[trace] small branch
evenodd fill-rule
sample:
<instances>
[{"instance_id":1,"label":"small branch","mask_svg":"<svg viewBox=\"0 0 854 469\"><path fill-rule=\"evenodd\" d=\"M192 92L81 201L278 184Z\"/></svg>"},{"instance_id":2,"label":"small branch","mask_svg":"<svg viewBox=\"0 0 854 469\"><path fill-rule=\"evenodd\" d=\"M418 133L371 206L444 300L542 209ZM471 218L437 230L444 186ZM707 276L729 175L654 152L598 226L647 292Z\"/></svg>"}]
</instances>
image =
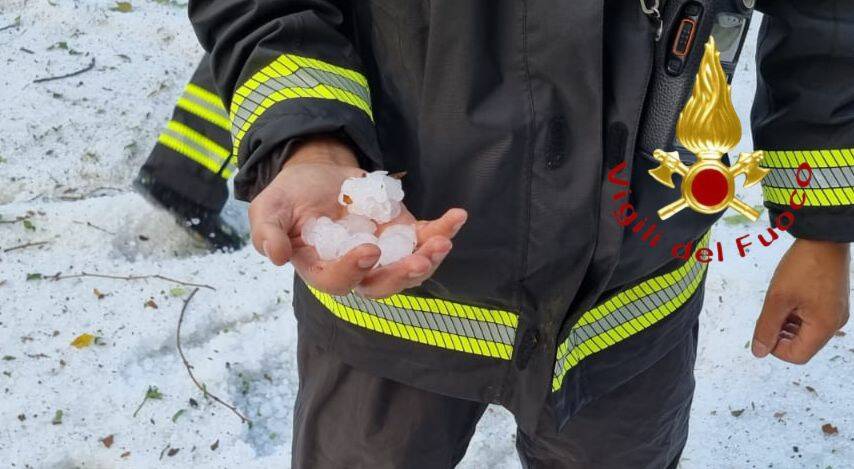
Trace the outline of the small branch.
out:
<instances>
[{"instance_id":1,"label":"small branch","mask_svg":"<svg viewBox=\"0 0 854 469\"><path fill-rule=\"evenodd\" d=\"M40 83L57 80L63 79L80 75L87 72L92 70L95 65L95 58L93 57L88 65L82 69L67 74L36 79L31 82L34 83Z\"/></svg>"},{"instance_id":2,"label":"small branch","mask_svg":"<svg viewBox=\"0 0 854 469\"><path fill-rule=\"evenodd\" d=\"M14 22L5 26L1 27L0 26L0 31L4 31L5 30L19 27L22 24L19 16Z\"/></svg>"},{"instance_id":3,"label":"small branch","mask_svg":"<svg viewBox=\"0 0 854 469\"><path fill-rule=\"evenodd\" d=\"M178 352L185 367L191 379L198 389L201 390L206 399L209 397L229 409L240 418L242 423L251 423L251 420L246 417L233 406L225 402L218 397L207 390L206 386L197 380L192 371L192 367L188 361L183 351L181 344L181 329L188 305L199 289L195 287L184 301L181 310L178 322L176 334L176 343Z\"/></svg>"},{"instance_id":4,"label":"small branch","mask_svg":"<svg viewBox=\"0 0 854 469\"><path fill-rule=\"evenodd\" d=\"M73 223L87 226L103 232L111 235L115 235L116 233L110 231L96 225L88 221L84 222L78 221L73 221Z\"/></svg>"},{"instance_id":5,"label":"small branch","mask_svg":"<svg viewBox=\"0 0 854 469\"><path fill-rule=\"evenodd\" d=\"M0 224L15 224L31 218L33 214L28 214L24 216L18 216L13 220L4 220L0 219Z\"/></svg>"},{"instance_id":6,"label":"small branch","mask_svg":"<svg viewBox=\"0 0 854 469\"><path fill-rule=\"evenodd\" d=\"M130 275L126 276L80 272L82 273L66 275L58 274L46 278L56 281L67 279L88 277L95 278L103 278L129 281L149 279L159 279L165 281L170 282L189 287L204 288L214 291L217 290L213 286L183 281L164 276L159 274L143 275Z\"/></svg>"},{"instance_id":7,"label":"small branch","mask_svg":"<svg viewBox=\"0 0 854 469\"><path fill-rule=\"evenodd\" d=\"M39 242L31 242L19 245L4 249L4 253L12 252L13 251L33 247L49 244L49 241L41 241Z\"/></svg>"}]
</instances>

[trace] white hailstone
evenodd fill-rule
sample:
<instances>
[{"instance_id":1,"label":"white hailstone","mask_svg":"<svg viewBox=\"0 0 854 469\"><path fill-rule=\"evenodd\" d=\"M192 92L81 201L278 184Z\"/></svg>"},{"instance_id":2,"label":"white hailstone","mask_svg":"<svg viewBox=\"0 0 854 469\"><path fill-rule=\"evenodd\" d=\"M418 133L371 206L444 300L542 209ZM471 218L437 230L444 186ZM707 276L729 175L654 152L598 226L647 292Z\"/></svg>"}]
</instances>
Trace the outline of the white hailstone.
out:
<instances>
[{"instance_id":1,"label":"white hailstone","mask_svg":"<svg viewBox=\"0 0 854 469\"><path fill-rule=\"evenodd\" d=\"M378 241L377 237L370 233L361 233L350 234L347 240L343 241L338 247L337 256L342 257L348 253L348 252L357 247L364 244L370 244L377 245Z\"/></svg>"},{"instance_id":2,"label":"white hailstone","mask_svg":"<svg viewBox=\"0 0 854 469\"><path fill-rule=\"evenodd\" d=\"M305 243L314 247L322 260L332 260L337 259L340 246L349 240L350 235L345 227L332 221L330 218L324 216L316 219L307 220L302 227L302 238Z\"/></svg>"},{"instance_id":3,"label":"white hailstone","mask_svg":"<svg viewBox=\"0 0 854 469\"><path fill-rule=\"evenodd\" d=\"M363 233L374 234L377 228L376 224L368 218L363 216L349 213L345 217L337 221L337 223L343 225L349 233L354 234Z\"/></svg>"},{"instance_id":4,"label":"white hailstone","mask_svg":"<svg viewBox=\"0 0 854 469\"><path fill-rule=\"evenodd\" d=\"M381 251L381 255L377 265L384 266L397 261L413 253L417 240L416 233L414 225L401 225L388 226L380 235L377 243Z\"/></svg>"},{"instance_id":5,"label":"white hailstone","mask_svg":"<svg viewBox=\"0 0 854 469\"><path fill-rule=\"evenodd\" d=\"M401 210L401 202L404 195L400 181L387 175L387 171L376 171L357 178L349 178L342 184L339 196L339 203L347 207L349 213L367 217L379 223L386 223L398 216Z\"/></svg>"}]
</instances>

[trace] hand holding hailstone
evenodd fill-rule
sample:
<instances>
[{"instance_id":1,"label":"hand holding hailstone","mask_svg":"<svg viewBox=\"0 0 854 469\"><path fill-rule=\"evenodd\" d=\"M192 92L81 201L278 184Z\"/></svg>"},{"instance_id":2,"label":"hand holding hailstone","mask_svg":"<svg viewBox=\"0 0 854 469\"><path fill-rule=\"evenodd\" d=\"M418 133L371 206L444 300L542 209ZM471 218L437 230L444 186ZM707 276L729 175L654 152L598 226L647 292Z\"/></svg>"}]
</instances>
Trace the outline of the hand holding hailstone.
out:
<instances>
[{"instance_id":1,"label":"hand holding hailstone","mask_svg":"<svg viewBox=\"0 0 854 469\"><path fill-rule=\"evenodd\" d=\"M317 250L319 257L323 260L337 260L353 249L364 244L376 245L382 251L377 266L385 266L401 259L414 252L417 240L415 226L411 224L388 224L377 236L378 224L387 224L401 214L401 204L404 194L400 181L388 176L386 171L376 171L361 177L351 177L344 181L337 201L348 210L348 214L336 222L325 216L309 220L303 225L302 234L303 241Z\"/></svg>"},{"instance_id":2,"label":"hand holding hailstone","mask_svg":"<svg viewBox=\"0 0 854 469\"><path fill-rule=\"evenodd\" d=\"M335 138L318 136L298 144L274 179L252 200L249 212L252 242L257 251L279 266L290 262L301 279L310 286L330 294L345 294L353 290L369 298L382 298L419 285L430 278L452 249L451 241L467 220L466 210L452 207L438 218L431 220L418 220L405 207L401 182L382 172L366 173L360 168L355 154L350 146Z\"/></svg>"}]
</instances>

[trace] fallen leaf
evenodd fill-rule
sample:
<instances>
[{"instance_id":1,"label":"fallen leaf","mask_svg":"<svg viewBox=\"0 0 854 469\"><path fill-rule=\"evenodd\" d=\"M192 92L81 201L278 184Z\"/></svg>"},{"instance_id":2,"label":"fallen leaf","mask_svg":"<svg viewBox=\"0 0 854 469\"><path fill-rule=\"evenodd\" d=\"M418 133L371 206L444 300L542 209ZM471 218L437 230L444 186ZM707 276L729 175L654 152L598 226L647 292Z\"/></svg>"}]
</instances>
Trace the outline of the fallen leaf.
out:
<instances>
[{"instance_id":1,"label":"fallen leaf","mask_svg":"<svg viewBox=\"0 0 854 469\"><path fill-rule=\"evenodd\" d=\"M108 295L95 288L93 290L94 295L96 296L99 301Z\"/></svg>"},{"instance_id":2,"label":"fallen leaf","mask_svg":"<svg viewBox=\"0 0 854 469\"><path fill-rule=\"evenodd\" d=\"M94 335L87 333L85 333L80 335L73 340L70 345L76 348L80 349L91 346L95 339Z\"/></svg>"},{"instance_id":3,"label":"fallen leaf","mask_svg":"<svg viewBox=\"0 0 854 469\"><path fill-rule=\"evenodd\" d=\"M105 437L100 440L106 448L110 448L112 445L114 441L114 434L113 436L112 434Z\"/></svg>"},{"instance_id":4,"label":"fallen leaf","mask_svg":"<svg viewBox=\"0 0 854 469\"><path fill-rule=\"evenodd\" d=\"M214 451L218 449L219 445L219 440L216 440L210 447L212 451Z\"/></svg>"},{"instance_id":5,"label":"fallen leaf","mask_svg":"<svg viewBox=\"0 0 854 469\"><path fill-rule=\"evenodd\" d=\"M198 403L195 399L191 398L189 398L189 404L191 407L196 408L198 407Z\"/></svg>"},{"instance_id":6,"label":"fallen leaf","mask_svg":"<svg viewBox=\"0 0 854 469\"><path fill-rule=\"evenodd\" d=\"M60 425L62 422L63 415L63 411L61 410L56 410L56 411L53 418L51 423L54 425Z\"/></svg>"},{"instance_id":7,"label":"fallen leaf","mask_svg":"<svg viewBox=\"0 0 854 469\"><path fill-rule=\"evenodd\" d=\"M16 360L16 356L6 355L2 357L3 362L4 361L11 361Z\"/></svg>"},{"instance_id":8,"label":"fallen leaf","mask_svg":"<svg viewBox=\"0 0 854 469\"><path fill-rule=\"evenodd\" d=\"M180 297L186 294L186 290L184 288L180 287L174 287L169 290L170 297L171 296L176 297Z\"/></svg>"},{"instance_id":9,"label":"fallen leaf","mask_svg":"<svg viewBox=\"0 0 854 469\"><path fill-rule=\"evenodd\" d=\"M128 13L133 11L133 5L129 2L121 1L117 1L115 6L110 8L111 11L115 11L123 13Z\"/></svg>"},{"instance_id":10,"label":"fallen leaf","mask_svg":"<svg viewBox=\"0 0 854 469\"><path fill-rule=\"evenodd\" d=\"M739 409L735 410L731 410L730 412L733 417L738 417L742 415L744 413L745 409Z\"/></svg>"},{"instance_id":11,"label":"fallen leaf","mask_svg":"<svg viewBox=\"0 0 854 469\"><path fill-rule=\"evenodd\" d=\"M816 390L812 387L807 385L806 387L805 385L805 389L809 392L817 395L817 394Z\"/></svg>"},{"instance_id":12,"label":"fallen leaf","mask_svg":"<svg viewBox=\"0 0 854 469\"><path fill-rule=\"evenodd\" d=\"M172 457L176 455L180 450L180 448L170 448L167 453L167 456Z\"/></svg>"},{"instance_id":13,"label":"fallen leaf","mask_svg":"<svg viewBox=\"0 0 854 469\"><path fill-rule=\"evenodd\" d=\"M184 409L180 409L173 415L172 420L174 424L180 416L184 414L186 410Z\"/></svg>"},{"instance_id":14,"label":"fallen leaf","mask_svg":"<svg viewBox=\"0 0 854 469\"><path fill-rule=\"evenodd\" d=\"M840 330L833 335L836 337L845 337L846 335L846 333L844 331Z\"/></svg>"},{"instance_id":15,"label":"fallen leaf","mask_svg":"<svg viewBox=\"0 0 854 469\"><path fill-rule=\"evenodd\" d=\"M28 219L24 219L22 222L24 228L31 231L35 231L36 228L34 224Z\"/></svg>"},{"instance_id":16,"label":"fallen leaf","mask_svg":"<svg viewBox=\"0 0 854 469\"><path fill-rule=\"evenodd\" d=\"M150 298L144 303L144 307L146 307L154 309L158 309L158 305L157 304L153 299L154 298Z\"/></svg>"},{"instance_id":17,"label":"fallen leaf","mask_svg":"<svg viewBox=\"0 0 854 469\"><path fill-rule=\"evenodd\" d=\"M145 397L148 399L162 399L163 395L156 386L149 386L149 388L147 389Z\"/></svg>"},{"instance_id":18,"label":"fallen leaf","mask_svg":"<svg viewBox=\"0 0 854 469\"><path fill-rule=\"evenodd\" d=\"M122 458L126 458L130 456L130 451L126 451L119 456Z\"/></svg>"},{"instance_id":19,"label":"fallen leaf","mask_svg":"<svg viewBox=\"0 0 854 469\"><path fill-rule=\"evenodd\" d=\"M43 279L43 275L40 273L27 273L26 277L26 281L40 280Z\"/></svg>"},{"instance_id":20,"label":"fallen leaf","mask_svg":"<svg viewBox=\"0 0 854 469\"><path fill-rule=\"evenodd\" d=\"M773 413L773 417L778 420L781 420L786 414L786 412L780 411Z\"/></svg>"},{"instance_id":21,"label":"fallen leaf","mask_svg":"<svg viewBox=\"0 0 854 469\"><path fill-rule=\"evenodd\" d=\"M827 424L822 425L821 429L825 435L834 435L838 434L838 428L829 423L825 423Z\"/></svg>"},{"instance_id":22,"label":"fallen leaf","mask_svg":"<svg viewBox=\"0 0 854 469\"><path fill-rule=\"evenodd\" d=\"M17 416L18 420L22 422L26 420L26 415L24 414L20 414Z\"/></svg>"}]
</instances>

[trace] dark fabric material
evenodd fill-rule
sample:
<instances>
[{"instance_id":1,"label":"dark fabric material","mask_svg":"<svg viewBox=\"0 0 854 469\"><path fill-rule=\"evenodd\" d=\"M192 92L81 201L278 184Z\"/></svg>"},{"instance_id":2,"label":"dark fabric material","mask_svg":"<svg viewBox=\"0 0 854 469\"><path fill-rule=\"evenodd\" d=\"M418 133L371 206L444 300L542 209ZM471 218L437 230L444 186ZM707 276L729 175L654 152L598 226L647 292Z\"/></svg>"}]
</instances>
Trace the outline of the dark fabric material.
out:
<instances>
[{"instance_id":1,"label":"dark fabric material","mask_svg":"<svg viewBox=\"0 0 854 469\"><path fill-rule=\"evenodd\" d=\"M757 4L764 14L757 50L757 91L751 116L755 148L769 150L854 149L854 66L854 0L818 0L807 2L795 0L764 0ZM796 222L789 232L800 238L840 242L854 242L854 204L835 207L809 207L796 212ZM789 207L767 202L771 222Z\"/></svg>"},{"instance_id":2,"label":"dark fabric material","mask_svg":"<svg viewBox=\"0 0 854 469\"><path fill-rule=\"evenodd\" d=\"M557 424L561 426L573 423L579 413L583 413L585 406L617 388L627 385L634 377L661 360L673 354L673 350L679 349L686 334L692 327L696 329L704 298L704 290L701 286L685 305L654 326L641 331L636 337L616 344L582 361L566 374L561 388L550 396L551 407L557 410Z\"/></svg>"},{"instance_id":3,"label":"dark fabric material","mask_svg":"<svg viewBox=\"0 0 854 469\"><path fill-rule=\"evenodd\" d=\"M452 468L462 459L477 423L486 408L486 404L444 396L378 377L342 363L335 355L324 350L301 332L298 344L299 389L295 407L292 458L292 469L429 469Z\"/></svg>"},{"instance_id":4,"label":"dark fabric material","mask_svg":"<svg viewBox=\"0 0 854 469\"><path fill-rule=\"evenodd\" d=\"M524 430L532 430L549 395L557 345L578 317L610 291L638 282L671 262L670 246L699 238L717 218L685 210L662 224L660 246L653 249L614 219L616 186L605 179L615 159L624 159L637 218L657 222L656 210L678 198L678 192L658 184L645 173L657 164L637 143L638 128L654 68L655 25L641 10L639 2L627 0L572 2L516 0L470 1L446 0L418 1L380 0L353 2L326 0L191 0L190 15L203 46L211 53L213 75L226 103L243 82L284 53L311 57L365 74L369 84L374 121L354 106L332 99L287 99L271 106L251 128L239 150L241 172L236 183L239 193L259 180L259 169L291 138L319 132L341 132L361 154L366 168L405 172L406 204L417 218L432 219L452 207L464 207L471 216L454 241L454 249L431 279L408 293L506 310L520 315L513 360L490 359L410 342L367 330L333 317L297 279L295 301L305 319L340 359L365 372L457 398L500 403L511 409ZM635 376L669 348L643 344L670 344L671 329L656 326L629 341L637 356L612 367L605 355L586 359L586 372L600 381L585 388L585 394L565 394L572 413ZM653 148L669 148L671 141L649 142ZM685 1L669 0L664 8L679 8Z\"/></svg>"},{"instance_id":5,"label":"dark fabric material","mask_svg":"<svg viewBox=\"0 0 854 469\"><path fill-rule=\"evenodd\" d=\"M216 212L221 211L228 198L227 182L218 172L214 172L166 146L156 143L141 170L141 174L154 179L157 184L167 187L187 201L209 211ZM176 106L172 115L172 120L182 123L195 130L227 149L231 149L231 139L227 131ZM192 77L190 82L212 92L216 92L210 68L210 60L206 54L200 62ZM156 198L158 194L152 194Z\"/></svg>"},{"instance_id":6,"label":"dark fabric material","mask_svg":"<svg viewBox=\"0 0 854 469\"><path fill-rule=\"evenodd\" d=\"M292 464L293 469L401 469L450 469L462 459L478 422L486 408L485 404L435 394L369 374L345 364L311 339L311 335L300 329L298 348L300 386L295 407ZM694 386L693 370L696 354L697 327L695 321L693 332L683 337L669 353L621 386L605 394L587 406L561 432L555 429L556 414L549 407L543 412L538 427L532 433L517 430L517 451L525 469L562 469L657 468L676 467L688 434L688 417Z\"/></svg>"},{"instance_id":7,"label":"dark fabric material","mask_svg":"<svg viewBox=\"0 0 854 469\"><path fill-rule=\"evenodd\" d=\"M626 382L589 403L560 431L555 430L554 422L561 414L548 405L535 433L528 434L521 430L517 432L516 446L525 469L663 469L677 466L679 458L687 440L690 409L694 390L694 366L696 355L698 326L695 318L692 332L677 339L677 343L658 360Z\"/></svg>"}]
</instances>

